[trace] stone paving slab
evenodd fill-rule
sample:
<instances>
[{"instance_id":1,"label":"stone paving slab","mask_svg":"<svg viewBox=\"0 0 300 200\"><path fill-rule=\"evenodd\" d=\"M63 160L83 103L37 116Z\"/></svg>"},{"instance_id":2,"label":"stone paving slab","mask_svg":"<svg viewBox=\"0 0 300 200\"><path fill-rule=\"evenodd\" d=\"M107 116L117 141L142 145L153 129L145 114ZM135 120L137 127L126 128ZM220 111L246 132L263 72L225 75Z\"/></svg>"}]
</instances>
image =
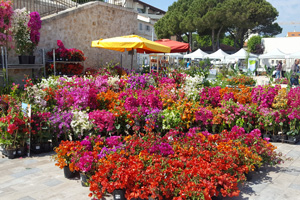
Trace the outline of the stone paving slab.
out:
<instances>
[{"instance_id":1,"label":"stone paving slab","mask_svg":"<svg viewBox=\"0 0 300 200\"><path fill-rule=\"evenodd\" d=\"M0 200L70 200L89 200L89 187L82 187L79 178L75 179L68 179L64 178L63 171L54 165L54 161L50 158L54 153L50 153L24 158L9 159L0 157ZM229 198L219 198L217 199L230 200L295 200L300 199L300 144L295 145L282 143L273 143L277 147L277 151L282 152L292 158L280 165L275 167L267 166L261 167L258 171L254 172L252 180L242 184L240 184L241 192L239 197ZM112 200L111 195L104 199Z\"/></svg>"}]
</instances>

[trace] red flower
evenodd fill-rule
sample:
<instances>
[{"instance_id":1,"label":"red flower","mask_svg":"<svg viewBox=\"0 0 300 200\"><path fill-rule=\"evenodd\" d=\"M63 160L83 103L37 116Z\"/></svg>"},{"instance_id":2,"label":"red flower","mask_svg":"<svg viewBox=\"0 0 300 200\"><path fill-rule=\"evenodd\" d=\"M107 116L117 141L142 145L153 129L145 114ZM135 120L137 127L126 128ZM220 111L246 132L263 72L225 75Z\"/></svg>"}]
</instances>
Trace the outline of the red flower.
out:
<instances>
[{"instance_id":1,"label":"red flower","mask_svg":"<svg viewBox=\"0 0 300 200\"><path fill-rule=\"evenodd\" d=\"M61 40L57 40L57 45L60 47L58 48L65 49L65 47L62 41Z\"/></svg>"},{"instance_id":2,"label":"red flower","mask_svg":"<svg viewBox=\"0 0 300 200\"><path fill-rule=\"evenodd\" d=\"M18 127L14 124L9 124L7 130L8 133L13 134L14 131L18 129Z\"/></svg>"}]
</instances>

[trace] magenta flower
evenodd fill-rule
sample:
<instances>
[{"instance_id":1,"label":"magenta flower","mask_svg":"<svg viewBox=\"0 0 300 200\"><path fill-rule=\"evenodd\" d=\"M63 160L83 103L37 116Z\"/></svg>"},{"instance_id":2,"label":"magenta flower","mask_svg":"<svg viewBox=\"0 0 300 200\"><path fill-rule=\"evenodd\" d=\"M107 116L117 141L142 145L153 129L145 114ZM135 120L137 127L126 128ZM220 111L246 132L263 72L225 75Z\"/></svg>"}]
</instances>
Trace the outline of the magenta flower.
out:
<instances>
[{"instance_id":1,"label":"magenta flower","mask_svg":"<svg viewBox=\"0 0 300 200\"><path fill-rule=\"evenodd\" d=\"M30 30L30 39L35 46L37 46L40 40L40 35L39 31L41 28L41 24L42 22L40 16L38 12L31 12L30 15L30 19L28 23L28 26Z\"/></svg>"}]
</instances>

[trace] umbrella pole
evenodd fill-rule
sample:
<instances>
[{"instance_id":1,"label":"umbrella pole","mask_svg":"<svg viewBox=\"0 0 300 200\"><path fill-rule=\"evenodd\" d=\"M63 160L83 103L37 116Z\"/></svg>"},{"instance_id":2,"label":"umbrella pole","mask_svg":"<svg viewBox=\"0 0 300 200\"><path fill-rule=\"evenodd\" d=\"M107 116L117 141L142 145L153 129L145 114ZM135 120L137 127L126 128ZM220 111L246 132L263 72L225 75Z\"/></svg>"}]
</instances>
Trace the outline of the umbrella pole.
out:
<instances>
[{"instance_id":1,"label":"umbrella pole","mask_svg":"<svg viewBox=\"0 0 300 200\"><path fill-rule=\"evenodd\" d=\"M121 56L120 63L122 69L122 53Z\"/></svg>"},{"instance_id":2,"label":"umbrella pole","mask_svg":"<svg viewBox=\"0 0 300 200\"><path fill-rule=\"evenodd\" d=\"M131 61L131 70L133 70L133 51L132 53L131 56L132 54Z\"/></svg>"}]
</instances>

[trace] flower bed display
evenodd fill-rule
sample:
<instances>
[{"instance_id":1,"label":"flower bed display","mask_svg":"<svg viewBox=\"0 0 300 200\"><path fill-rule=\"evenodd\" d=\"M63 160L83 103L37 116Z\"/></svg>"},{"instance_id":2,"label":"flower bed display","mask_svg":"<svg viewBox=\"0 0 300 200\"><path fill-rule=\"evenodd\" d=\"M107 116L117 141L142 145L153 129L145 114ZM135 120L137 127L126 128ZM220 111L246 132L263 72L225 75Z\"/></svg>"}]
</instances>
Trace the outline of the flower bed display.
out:
<instances>
[{"instance_id":1,"label":"flower bed display","mask_svg":"<svg viewBox=\"0 0 300 200\"><path fill-rule=\"evenodd\" d=\"M199 78L176 73L167 77L147 74L141 75L117 76L117 70L113 72L102 71L99 75L80 77L50 77L35 85L29 85L30 80L26 86L22 101L33 105L33 116L39 113L51 112L47 122L55 136L62 139L68 137L79 139L87 135L91 131L95 134L132 134L136 132L145 132L152 130L156 132L165 133L172 129L177 128L186 132L189 128L198 127L213 133L218 133L226 129L230 129L236 125L243 127L248 133L257 127L264 133L275 135L279 133L297 135L299 131L299 88L294 88L289 91L279 86L259 86L252 88L241 86L235 88L203 87L198 83ZM91 124L89 130L82 130L80 134L76 129L80 129L82 125L77 116L79 111L86 113L86 119ZM70 116L67 121L63 120L66 115ZM38 131L35 125L33 131ZM75 129L71 125L77 124ZM67 135L63 137L62 132Z\"/></svg>"},{"instance_id":2,"label":"flower bed display","mask_svg":"<svg viewBox=\"0 0 300 200\"><path fill-rule=\"evenodd\" d=\"M274 150L274 146L268 142L269 138L263 140L261 135L278 136L277 140L285 135L297 137L299 131L300 105L300 88L294 88L289 91L279 86L259 86L251 88L240 85L234 88L204 87L199 82L203 79L199 76L191 76L174 71L165 76L157 74L126 74L118 68L110 68L82 77L50 77L37 84L32 84L30 78L26 83L24 91L17 95L16 90L9 95L1 96L2 101L9 103L13 97L15 103L9 105L8 111L18 107L20 102L32 104L32 116L31 123L33 140L39 143L51 141L57 146L55 159L61 168L68 166L73 171L80 171L90 178L90 189L94 197L99 198L106 192L110 193L117 189L124 189L128 198L145 198L149 196L170 199L187 199L195 197L202 199L210 199L214 196L238 196L237 182L245 180L245 173L264 164L278 164L281 160ZM12 120L7 123L0 123L2 138L12 130L17 138L21 137L21 128L17 124L18 131L9 124L17 122ZM7 118L10 114L2 112L3 117ZM22 128L22 133L26 135L26 129Z\"/></svg>"},{"instance_id":3,"label":"flower bed display","mask_svg":"<svg viewBox=\"0 0 300 200\"><path fill-rule=\"evenodd\" d=\"M288 84L289 82L287 78L278 78L280 79L275 79L275 83L278 84Z\"/></svg>"},{"instance_id":4,"label":"flower bed display","mask_svg":"<svg viewBox=\"0 0 300 200\"><path fill-rule=\"evenodd\" d=\"M246 85L250 86L255 85L256 82L255 81L252 77L249 77L244 75L240 75L240 76L233 77L226 80L229 86L230 85L234 86L241 85Z\"/></svg>"},{"instance_id":5,"label":"flower bed display","mask_svg":"<svg viewBox=\"0 0 300 200\"><path fill-rule=\"evenodd\" d=\"M231 131L224 130L222 133L214 135L207 132L200 132L193 128L186 133L176 130L169 131L167 134L161 137L159 134L151 132L141 137L137 135L123 137L119 136L104 137L98 136L88 136L80 142L64 141L55 149L57 154L55 155L56 165L62 168L68 165L72 171L76 170L85 173L90 180L90 197L94 196L95 198L100 199L107 193L113 193L114 190L119 189L125 190L125 195L127 199L138 198L145 199L149 197L161 199L189 199L193 198L202 199L210 199L215 196L231 197L239 195L238 182L246 180L245 175L264 164L277 164L281 162L280 155L274 152L275 147L265 140L260 137L261 133L257 129L247 134L243 128L234 127Z\"/></svg>"}]
</instances>

